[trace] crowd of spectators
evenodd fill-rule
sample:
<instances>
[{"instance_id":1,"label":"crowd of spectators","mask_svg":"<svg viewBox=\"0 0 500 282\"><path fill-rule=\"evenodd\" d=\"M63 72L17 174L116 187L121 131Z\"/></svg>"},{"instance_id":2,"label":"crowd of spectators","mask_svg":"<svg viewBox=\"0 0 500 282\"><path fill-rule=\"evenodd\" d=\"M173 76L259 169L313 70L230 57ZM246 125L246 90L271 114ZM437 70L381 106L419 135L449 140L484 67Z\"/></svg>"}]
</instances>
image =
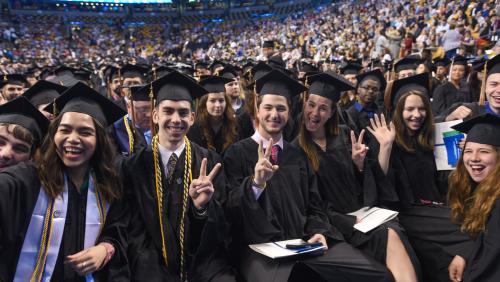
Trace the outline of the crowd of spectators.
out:
<instances>
[{"instance_id":1,"label":"crowd of spectators","mask_svg":"<svg viewBox=\"0 0 500 282\"><path fill-rule=\"evenodd\" d=\"M306 57L315 60L370 59L379 58L386 62L395 60L412 53L430 50L434 57L452 56L459 47L468 58L481 55L496 41L499 21L500 6L493 1L436 0L428 1L369 0L365 1L344 1L298 13L291 14L286 17L272 16L243 21L209 21L190 23L175 20L152 24L131 19L98 17L93 21L89 18L74 22L59 16L25 15L12 16L11 20L3 23L0 27L1 39L0 43L2 72L11 72L4 65L14 69L17 63L38 63L47 65L72 62L98 62L106 56L118 60L123 56L139 57L149 62L160 59L173 61L187 59L226 59L235 61L252 58L259 59L262 42L274 39L287 65Z\"/></svg>"}]
</instances>

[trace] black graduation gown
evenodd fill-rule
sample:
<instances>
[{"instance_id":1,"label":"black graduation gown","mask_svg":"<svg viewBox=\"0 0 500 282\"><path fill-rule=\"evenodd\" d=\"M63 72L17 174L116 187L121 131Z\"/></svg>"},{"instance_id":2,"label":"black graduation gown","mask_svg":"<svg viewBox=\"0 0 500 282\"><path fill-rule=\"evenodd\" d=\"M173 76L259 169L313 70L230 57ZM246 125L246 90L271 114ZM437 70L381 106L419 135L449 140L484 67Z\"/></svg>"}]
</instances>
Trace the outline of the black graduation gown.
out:
<instances>
[{"instance_id":1,"label":"black graduation gown","mask_svg":"<svg viewBox=\"0 0 500 282\"><path fill-rule=\"evenodd\" d=\"M386 281L390 275L385 268L376 267L377 263L343 241L343 235L332 229L323 210L316 184L316 178L303 152L297 147L285 141L279 157L279 168L268 182L265 189L256 201L252 187L252 176L258 157L257 153L258 145L253 139L247 138L229 147L224 156L224 164L229 186L228 201L226 206L232 226L233 243L235 260L242 275L249 281L303 281L306 277L318 281L328 281L337 276L340 281L366 281L370 279L377 281ZM330 243L335 243L324 255L316 258L273 260L251 251L246 245L297 238L308 239L317 233L325 236Z\"/></svg>"},{"instance_id":2,"label":"black graduation gown","mask_svg":"<svg viewBox=\"0 0 500 282\"><path fill-rule=\"evenodd\" d=\"M0 281L11 281L14 277L22 247L41 186L34 163L21 163L0 173ZM96 244L100 242L110 242L115 248L115 254L109 263L102 269L93 274L96 281L129 281L129 275L126 255L127 241L126 227L128 226L129 210L123 201L117 201L110 205L102 232ZM67 217L65 223L64 232L59 253L51 281L85 281L84 277L78 276L69 266L63 265L65 257L83 250L84 238L87 192L80 194L69 184L68 189L69 197Z\"/></svg>"},{"instance_id":3,"label":"black graduation gown","mask_svg":"<svg viewBox=\"0 0 500 282\"><path fill-rule=\"evenodd\" d=\"M198 122L195 122L190 128L187 134L188 138L193 142L199 145L204 148L209 149L207 140L203 134L202 128ZM223 154L224 137L222 134L222 130L215 132L211 129L209 129L213 138L214 151L219 154ZM238 141L238 136L235 141Z\"/></svg>"},{"instance_id":4,"label":"black graduation gown","mask_svg":"<svg viewBox=\"0 0 500 282\"><path fill-rule=\"evenodd\" d=\"M173 176L173 185L169 186L162 172L164 197L164 224L168 262L168 269L165 265L162 253L162 245L157 205L157 199L154 182L153 157L153 150L149 147L141 149L131 157L123 161L120 166L120 171L131 207L135 212L132 217L129 233L129 257L132 276L132 281L180 281L180 257L179 234L182 199L185 151L179 156ZM225 196L225 179L224 172L220 171L213 181L215 192L214 196L209 203L206 217L200 217L195 214L195 208L189 197L185 226L185 269L189 281L219 281L216 279L230 272L225 251L226 227L222 206ZM193 180L198 177L202 159L206 157L208 161L207 168L207 174L220 159L216 153L205 149L191 142Z\"/></svg>"},{"instance_id":5,"label":"black graduation gown","mask_svg":"<svg viewBox=\"0 0 500 282\"><path fill-rule=\"evenodd\" d=\"M237 121L239 130L240 138L240 139L244 139L252 136L255 131L255 130L251 116L248 111L244 110L238 115L237 116Z\"/></svg>"},{"instance_id":6,"label":"black graduation gown","mask_svg":"<svg viewBox=\"0 0 500 282\"><path fill-rule=\"evenodd\" d=\"M474 245L470 256L468 260L466 269L463 281L468 282L493 282L500 281L500 270L499 266L500 252L500 243L499 239L500 235L500 199L497 199L494 206L491 211L486 224L486 230L477 237L474 241Z\"/></svg>"},{"instance_id":7,"label":"black graduation gown","mask_svg":"<svg viewBox=\"0 0 500 282\"><path fill-rule=\"evenodd\" d=\"M374 103L366 108L363 108L360 103L356 103L346 110L346 112L349 116L353 124L348 124L358 137L362 129L365 129L364 141L363 139L364 144L368 146L370 150L369 152L370 156L376 157L378 154L379 144L375 137L369 132L366 128L371 125L370 120L374 114L378 114L380 116L381 113L383 113L383 108L378 106Z\"/></svg>"},{"instance_id":8,"label":"black graduation gown","mask_svg":"<svg viewBox=\"0 0 500 282\"><path fill-rule=\"evenodd\" d=\"M435 121L438 122L444 122L447 116L449 115L459 107L464 106L470 109L471 110L471 114L468 119L469 119L476 116L481 115L487 112L487 108L483 105L479 105L479 103L478 102L468 103L461 102L457 102L452 105L445 111L440 115L435 117Z\"/></svg>"},{"instance_id":9,"label":"black graduation gown","mask_svg":"<svg viewBox=\"0 0 500 282\"><path fill-rule=\"evenodd\" d=\"M394 220L380 226L366 234L352 228L356 222L356 217L346 214L364 207L380 206L378 197L386 197L384 181L379 181L377 186L376 175L383 174L377 162L373 162L366 160L363 172L358 171L351 159L350 140L347 135L349 130L342 127L339 135L327 139L327 145L326 152L321 150L319 146L315 144L316 149L320 156L320 167L316 173L318 181L318 189L323 200L324 207L331 224L342 233L348 243L361 250L381 263L385 265L387 246L387 227L397 232L404 244L415 266L417 273L419 273L419 263L400 225ZM293 143L298 144L297 138Z\"/></svg>"},{"instance_id":10,"label":"black graduation gown","mask_svg":"<svg viewBox=\"0 0 500 282\"><path fill-rule=\"evenodd\" d=\"M459 102L465 102L465 98L464 98L467 88L461 86L459 90L450 82L446 82L436 87L432 96L433 100L431 104L434 115L439 115L447 109L453 104Z\"/></svg>"},{"instance_id":11,"label":"black graduation gown","mask_svg":"<svg viewBox=\"0 0 500 282\"><path fill-rule=\"evenodd\" d=\"M129 144L130 140L126 128L125 123L123 118L114 124L110 125L106 130L114 144L119 155L125 157L130 155L130 149ZM134 143L133 149L136 153L139 149L147 147L147 142L144 136L139 128L136 128L133 132ZM131 122L129 122L130 127L132 128Z\"/></svg>"}]
</instances>

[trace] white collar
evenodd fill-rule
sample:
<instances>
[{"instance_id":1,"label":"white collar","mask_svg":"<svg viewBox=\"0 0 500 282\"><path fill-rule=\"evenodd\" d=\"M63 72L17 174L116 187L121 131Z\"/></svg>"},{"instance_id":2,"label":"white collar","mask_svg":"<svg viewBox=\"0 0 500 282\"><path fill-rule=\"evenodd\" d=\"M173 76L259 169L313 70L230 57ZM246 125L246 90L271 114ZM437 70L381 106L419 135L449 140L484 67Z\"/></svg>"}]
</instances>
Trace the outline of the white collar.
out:
<instances>
[{"instance_id":1,"label":"white collar","mask_svg":"<svg viewBox=\"0 0 500 282\"><path fill-rule=\"evenodd\" d=\"M166 166L171 155L174 153L178 156L179 158L185 148L185 142L183 141L181 146L180 146L174 151L172 151L166 148L159 143L158 142L158 147L164 166Z\"/></svg>"},{"instance_id":2,"label":"white collar","mask_svg":"<svg viewBox=\"0 0 500 282\"><path fill-rule=\"evenodd\" d=\"M251 137L255 142L259 144L260 140L263 140L263 147L264 149L268 147L269 140L264 139L257 130L256 130L254 134ZM283 137L281 133L280 138L274 145L278 145L283 151Z\"/></svg>"}]
</instances>

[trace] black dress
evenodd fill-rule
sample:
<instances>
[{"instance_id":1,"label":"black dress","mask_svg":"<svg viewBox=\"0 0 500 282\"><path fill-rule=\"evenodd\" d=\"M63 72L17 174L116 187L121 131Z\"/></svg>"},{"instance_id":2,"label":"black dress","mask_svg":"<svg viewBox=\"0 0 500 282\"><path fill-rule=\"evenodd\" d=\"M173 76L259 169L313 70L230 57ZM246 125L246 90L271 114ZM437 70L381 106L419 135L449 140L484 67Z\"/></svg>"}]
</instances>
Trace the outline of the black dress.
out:
<instances>
[{"instance_id":1,"label":"black dress","mask_svg":"<svg viewBox=\"0 0 500 282\"><path fill-rule=\"evenodd\" d=\"M138 281L180 281L180 239L179 234L182 202L184 166L186 150L179 156L173 175L171 188L162 172L164 212L164 224L168 262L167 268L162 255L162 241L159 221L157 199L154 182L153 153L151 147L142 149L132 156L122 162L120 172L131 208L134 212L132 216L129 234L129 257L132 279ZM189 281L233 281L231 269L227 260L225 247L226 233L226 223L221 205L224 201L225 195L225 179L224 172L220 171L212 182L216 191L208 206L207 214L203 216L197 216L192 200L188 199L185 224L185 270ZM193 180L199 176L199 169L203 158L208 158L207 174L220 159L216 153L205 149L191 142ZM165 167L160 163L161 168ZM229 280L219 280L224 278Z\"/></svg>"},{"instance_id":2,"label":"black dress","mask_svg":"<svg viewBox=\"0 0 500 282\"><path fill-rule=\"evenodd\" d=\"M268 182L267 186L258 199L255 199L252 187L252 176L258 157L257 153L258 145L253 139L247 138L229 147L224 157L224 165L230 189L228 196L227 209L232 227L234 258L240 272L247 281L303 281L307 279L317 281L331 281L334 277L342 281L391 281L392 277L382 265L343 241L342 233L332 228L321 206L321 199L317 189L316 178L304 154L298 147L285 142L279 157L279 168ZM247 246L253 244L299 238L307 240L314 234L323 234L333 246L321 257L278 260L273 260L251 251Z\"/></svg>"},{"instance_id":3,"label":"black dress","mask_svg":"<svg viewBox=\"0 0 500 282\"><path fill-rule=\"evenodd\" d=\"M11 281L14 277L22 247L24 242L33 211L37 201L41 186L36 168L33 163L21 163L0 172L0 281ZM68 182L68 210L59 253L51 281L85 281L85 278L80 276L67 265L63 264L65 258L84 249L85 224L87 189L81 195L72 184ZM129 281L129 274L126 256L127 238L126 229L129 218L129 210L123 201L117 201L110 205L106 218L106 222L96 244L100 242L110 242L115 248L115 254L109 263L102 269L92 274L97 281Z\"/></svg>"},{"instance_id":4,"label":"black dress","mask_svg":"<svg viewBox=\"0 0 500 282\"><path fill-rule=\"evenodd\" d=\"M210 128L209 130L212 137L212 143L215 148L208 148L208 144L207 140L203 134L203 130L198 122L195 122L190 128L187 135L190 140L204 148L208 149L212 149L219 154L223 155L224 151L223 147L224 145L224 137L221 129L215 133L214 130ZM236 142L239 140L237 136L234 142Z\"/></svg>"}]
</instances>

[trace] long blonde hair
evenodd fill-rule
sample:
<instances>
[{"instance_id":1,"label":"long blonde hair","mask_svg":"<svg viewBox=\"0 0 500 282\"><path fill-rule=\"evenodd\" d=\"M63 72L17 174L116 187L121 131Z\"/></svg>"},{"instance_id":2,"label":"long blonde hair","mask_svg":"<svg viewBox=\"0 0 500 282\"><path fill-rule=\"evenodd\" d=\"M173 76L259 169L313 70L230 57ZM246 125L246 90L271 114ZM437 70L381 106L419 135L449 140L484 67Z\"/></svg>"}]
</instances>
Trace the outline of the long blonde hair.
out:
<instances>
[{"instance_id":1,"label":"long blonde hair","mask_svg":"<svg viewBox=\"0 0 500 282\"><path fill-rule=\"evenodd\" d=\"M461 225L461 231L467 233L473 238L486 230L486 224L489 215L497 199L500 199L500 181L497 180L500 173L500 150L497 146L496 150L497 154L497 159L496 166L490 174L473 189L473 181L470 177L463 161L463 154L461 155L456 169L450 174L448 182L448 200L451 211L452 219Z\"/></svg>"}]
</instances>

